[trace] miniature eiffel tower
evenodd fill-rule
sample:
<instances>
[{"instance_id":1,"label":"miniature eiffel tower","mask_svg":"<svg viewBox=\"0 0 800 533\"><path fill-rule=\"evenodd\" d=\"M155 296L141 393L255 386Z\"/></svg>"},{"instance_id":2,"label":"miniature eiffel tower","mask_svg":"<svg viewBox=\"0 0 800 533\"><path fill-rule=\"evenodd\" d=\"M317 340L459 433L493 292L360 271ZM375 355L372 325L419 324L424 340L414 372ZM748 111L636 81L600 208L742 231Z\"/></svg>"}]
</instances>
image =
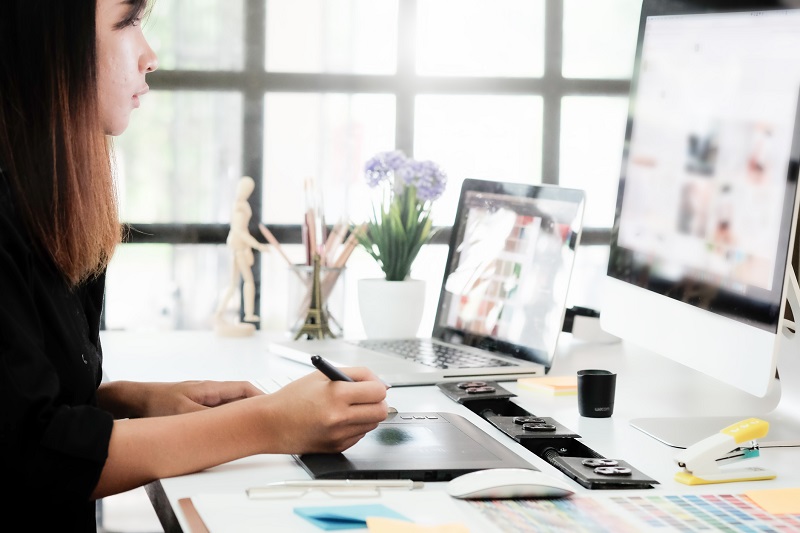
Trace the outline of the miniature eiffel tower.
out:
<instances>
[{"instance_id":1,"label":"miniature eiffel tower","mask_svg":"<svg viewBox=\"0 0 800 533\"><path fill-rule=\"evenodd\" d=\"M314 254L313 259L313 268L310 304L308 312L304 323L295 336L295 341L305 334L310 339L321 339L327 336L335 338L328 325L328 314L324 304L320 288L320 258L319 254Z\"/></svg>"}]
</instances>

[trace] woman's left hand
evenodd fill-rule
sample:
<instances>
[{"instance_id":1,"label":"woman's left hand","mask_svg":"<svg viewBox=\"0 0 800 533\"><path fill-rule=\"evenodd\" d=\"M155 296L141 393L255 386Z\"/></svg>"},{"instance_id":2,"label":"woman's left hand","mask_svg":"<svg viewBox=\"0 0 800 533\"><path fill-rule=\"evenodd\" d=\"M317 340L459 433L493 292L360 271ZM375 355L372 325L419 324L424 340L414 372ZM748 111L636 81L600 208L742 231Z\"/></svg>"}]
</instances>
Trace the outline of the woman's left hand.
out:
<instances>
[{"instance_id":1,"label":"woman's left hand","mask_svg":"<svg viewBox=\"0 0 800 533\"><path fill-rule=\"evenodd\" d=\"M263 392L248 381L184 381L173 383L153 383L147 384L149 389L148 399L145 403L145 411L141 416L161 416L186 413L210 408L246 398L263 394Z\"/></svg>"},{"instance_id":2,"label":"woman's left hand","mask_svg":"<svg viewBox=\"0 0 800 533\"><path fill-rule=\"evenodd\" d=\"M172 382L137 382L113 381L102 385L98 391L98 399L101 406L114 414L116 418L136 418L173 415L197 411L214 407L246 398L265 394L248 381L194 381Z\"/></svg>"}]
</instances>

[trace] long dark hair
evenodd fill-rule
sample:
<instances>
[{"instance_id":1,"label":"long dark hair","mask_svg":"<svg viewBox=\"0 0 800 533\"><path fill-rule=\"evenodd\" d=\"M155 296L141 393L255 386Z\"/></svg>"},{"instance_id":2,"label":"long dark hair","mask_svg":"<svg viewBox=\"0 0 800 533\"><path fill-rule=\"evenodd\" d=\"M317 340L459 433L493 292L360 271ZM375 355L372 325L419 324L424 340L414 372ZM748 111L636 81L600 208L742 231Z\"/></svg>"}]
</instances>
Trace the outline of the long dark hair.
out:
<instances>
[{"instance_id":1,"label":"long dark hair","mask_svg":"<svg viewBox=\"0 0 800 533\"><path fill-rule=\"evenodd\" d=\"M115 188L112 173L110 147L102 128L98 107L96 31L96 0L1 0L0 5L0 164L12 190L17 208L37 249L52 260L72 286L103 271L121 237ZM147 0L129 0L132 14L140 13Z\"/></svg>"}]
</instances>

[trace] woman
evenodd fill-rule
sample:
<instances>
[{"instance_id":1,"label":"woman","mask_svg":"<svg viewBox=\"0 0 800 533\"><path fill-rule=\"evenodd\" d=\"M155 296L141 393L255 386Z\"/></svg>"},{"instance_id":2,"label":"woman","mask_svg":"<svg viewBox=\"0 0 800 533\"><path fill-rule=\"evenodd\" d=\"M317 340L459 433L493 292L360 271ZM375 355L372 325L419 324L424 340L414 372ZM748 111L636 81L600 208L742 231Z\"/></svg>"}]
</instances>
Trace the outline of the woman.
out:
<instances>
[{"instance_id":1,"label":"woman","mask_svg":"<svg viewBox=\"0 0 800 533\"><path fill-rule=\"evenodd\" d=\"M158 66L156 57L142 36L140 22L147 0L3 0L0 4L0 300L0 459L7 488L2 508L4 523L21 523L33 531L95 531L94 500L131 489L156 479L194 472L255 453L337 452L349 448L386 417L385 386L364 368L347 371L357 382L332 382L316 371L267 396L246 382L101 383L102 361L99 332L105 269L120 238L107 135L121 134L147 88L144 77Z\"/></svg>"}]
</instances>

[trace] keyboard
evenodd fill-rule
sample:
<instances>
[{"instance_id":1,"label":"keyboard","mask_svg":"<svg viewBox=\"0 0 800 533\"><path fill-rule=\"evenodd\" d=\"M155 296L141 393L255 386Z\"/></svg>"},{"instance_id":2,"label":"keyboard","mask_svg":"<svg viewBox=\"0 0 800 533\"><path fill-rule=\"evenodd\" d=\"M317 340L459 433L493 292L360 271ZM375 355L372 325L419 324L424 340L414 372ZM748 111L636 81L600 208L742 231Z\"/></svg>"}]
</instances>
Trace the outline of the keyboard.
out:
<instances>
[{"instance_id":1,"label":"keyboard","mask_svg":"<svg viewBox=\"0 0 800 533\"><path fill-rule=\"evenodd\" d=\"M287 376L278 376L276 377L269 377L253 380L252 383L266 393L273 393L278 391L284 386L294 380Z\"/></svg>"},{"instance_id":2,"label":"keyboard","mask_svg":"<svg viewBox=\"0 0 800 533\"><path fill-rule=\"evenodd\" d=\"M375 340L365 339L367 340L350 341L357 346L387 354L394 355L431 367L444 369L453 368L474 368L518 366L518 363L498 358L488 354L483 354L476 350L465 349L455 345L440 344L427 339L405 339Z\"/></svg>"}]
</instances>

